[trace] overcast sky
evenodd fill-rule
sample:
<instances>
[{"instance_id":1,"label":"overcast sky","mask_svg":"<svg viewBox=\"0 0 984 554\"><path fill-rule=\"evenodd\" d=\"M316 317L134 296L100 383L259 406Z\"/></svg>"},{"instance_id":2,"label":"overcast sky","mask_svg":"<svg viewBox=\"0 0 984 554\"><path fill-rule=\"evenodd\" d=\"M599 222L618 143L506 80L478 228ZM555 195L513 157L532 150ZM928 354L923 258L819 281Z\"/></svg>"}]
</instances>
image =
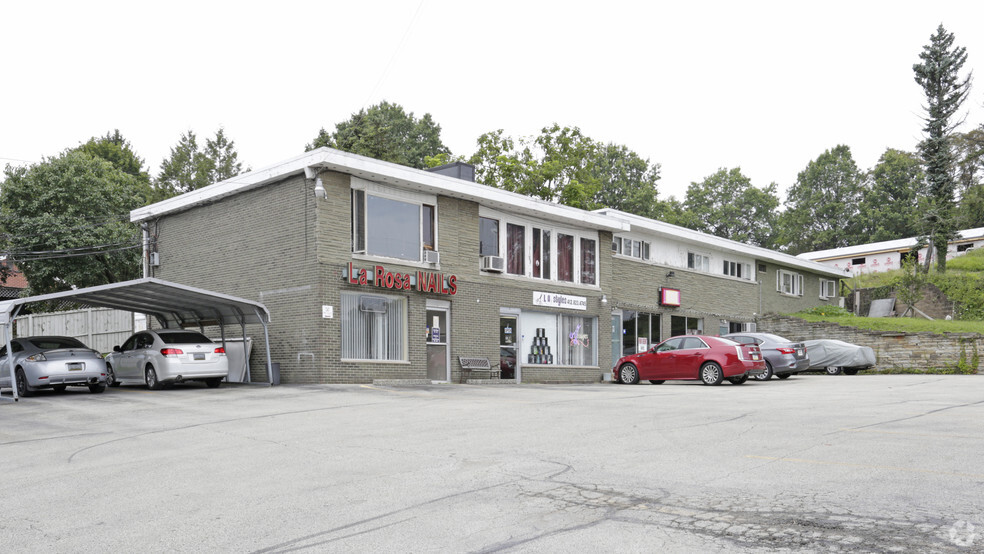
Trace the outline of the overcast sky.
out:
<instances>
[{"instance_id":1,"label":"overcast sky","mask_svg":"<svg viewBox=\"0 0 984 554\"><path fill-rule=\"evenodd\" d=\"M984 77L984 1L685 2L500 0L495 2L427 0L388 1L168 2L38 2L8 2L1 8L0 57L0 164L33 163L118 127L154 174L184 130L210 137L221 125L235 142L241 159L255 170L300 153L322 127L331 130L360 109L388 99L419 117L428 112L442 128L442 139L455 154L472 155L478 135L500 128L513 137L536 135L546 125L576 126L594 140L622 144L661 166L660 197L684 197L687 186L723 168L739 167L759 188L775 182L785 191L808 162L839 143L849 145L860 168L871 168L887 146L912 151L921 137L923 97L910 69L940 22L969 50L968 69ZM984 120L984 86L978 86L966 104L967 130Z\"/></svg>"}]
</instances>

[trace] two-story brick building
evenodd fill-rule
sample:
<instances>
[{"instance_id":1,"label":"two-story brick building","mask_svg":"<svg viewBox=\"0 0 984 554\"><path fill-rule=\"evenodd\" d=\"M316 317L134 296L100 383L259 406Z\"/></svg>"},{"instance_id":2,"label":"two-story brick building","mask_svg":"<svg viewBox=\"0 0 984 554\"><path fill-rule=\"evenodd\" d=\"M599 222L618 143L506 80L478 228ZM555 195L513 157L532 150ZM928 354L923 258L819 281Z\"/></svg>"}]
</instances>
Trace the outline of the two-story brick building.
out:
<instances>
[{"instance_id":1,"label":"two-story brick building","mask_svg":"<svg viewBox=\"0 0 984 554\"><path fill-rule=\"evenodd\" d=\"M588 382L602 379L620 352L641 348L673 335L698 331L713 334L747 325L764 311L787 312L834 301L832 285L843 273L815 263L612 210L588 212L473 183L469 166L456 165L434 171L422 171L325 148L133 211L130 220L143 224L147 246L146 275L260 301L271 311L271 359L280 363L283 383L361 383L379 379L460 380L459 356L486 357L502 364L502 378L522 382Z\"/></svg>"}]
</instances>

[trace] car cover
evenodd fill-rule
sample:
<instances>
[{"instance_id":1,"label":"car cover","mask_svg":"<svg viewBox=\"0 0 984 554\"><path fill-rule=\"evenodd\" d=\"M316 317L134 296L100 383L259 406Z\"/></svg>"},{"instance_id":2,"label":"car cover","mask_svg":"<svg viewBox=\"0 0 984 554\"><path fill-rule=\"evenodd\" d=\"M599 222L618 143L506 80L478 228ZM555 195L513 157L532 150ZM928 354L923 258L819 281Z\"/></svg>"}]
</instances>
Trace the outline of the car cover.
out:
<instances>
[{"instance_id":1,"label":"car cover","mask_svg":"<svg viewBox=\"0 0 984 554\"><path fill-rule=\"evenodd\" d=\"M822 369L827 367L865 368L873 366L876 362L875 354L872 348L853 344L838 340L828 339L804 341L810 361L810 369Z\"/></svg>"}]
</instances>

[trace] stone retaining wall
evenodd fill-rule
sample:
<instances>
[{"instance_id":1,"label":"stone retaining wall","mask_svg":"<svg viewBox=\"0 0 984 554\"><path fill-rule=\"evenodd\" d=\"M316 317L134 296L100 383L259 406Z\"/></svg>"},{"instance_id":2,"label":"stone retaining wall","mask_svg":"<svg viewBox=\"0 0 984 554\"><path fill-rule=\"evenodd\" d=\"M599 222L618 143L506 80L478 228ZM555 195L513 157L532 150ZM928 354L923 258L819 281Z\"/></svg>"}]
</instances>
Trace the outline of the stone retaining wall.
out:
<instances>
[{"instance_id":1,"label":"stone retaining wall","mask_svg":"<svg viewBox=\"0 0 984 554\"><path fill-rule=\"evenodd\" d=\"M794 341L821 339L835 339L873 348L877 358L875 370L903 369L921 371L929 369L956 368L963 352L967 364L971 364L975 352L978 353L977 373L981 373L984 368L984 336L976 333L957 333L935 334L926 332L916 333L874 331L845 326L828 322L811 322L792 317L768 315L757 319L757 331L777 334Z\"/></svg>"}]
</instances>

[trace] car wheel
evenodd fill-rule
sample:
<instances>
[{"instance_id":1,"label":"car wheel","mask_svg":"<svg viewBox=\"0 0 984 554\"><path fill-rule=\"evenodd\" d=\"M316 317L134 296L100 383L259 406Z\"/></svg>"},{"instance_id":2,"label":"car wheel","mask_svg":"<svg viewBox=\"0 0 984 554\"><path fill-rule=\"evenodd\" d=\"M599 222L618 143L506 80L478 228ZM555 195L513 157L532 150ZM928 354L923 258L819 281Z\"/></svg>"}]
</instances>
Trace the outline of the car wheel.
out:
<instances>
[{"instance_id":1,"label":"car wheel","mask_svg":"<svg viewBox=\"0 0 984 554\"><path fill-rule=\"evenodd\" d=\"M774 372L773 368L767 360L766 365L766 370L764 373L755 375L754 378L760 381L767 381L773 376Z\"/></svg>"},{"instance_id":2,"label":"car wheel","mask_svg":"<svg viewBox=\"0 0 984 554\"><path fill-rule=\"evenodd\" d=\"M34 395L34 389L28 385L27 380L22 368L16 368L15 377L18 397L28 397Z\"/></svg>"},{"instance_id":3,"label":"car wheel","mask_svg":"<svg viewBox=\"0 0 984 554\"><path fill-rule=\"evenodd\" d=\"M619 371L619 379L622 384L635 384L639 382L639 376L637 368L631 364L624 364Z\"/></svg>"},{"instance_id":4,"label":"car wheel","mask_svg":"<svg viewBox=\"0 0 984 554\"><path fill-rule=\"evenodd\" d=\"M782 373L784 374L780 374L776 375L777 378L781 380L789 379L788 378L792 375L789 373Z\"/></svg>"},{"instance_id":5,"label":"car wheel","mask_svg":"<svg viewBox=\"0 0 984 554\"><path fill-rule=\"evenodd\" d=\"M54 391L61 392L65 391L67 389L67 385L53 385L52 388Z\"/></svg>"},{"instance_id":6,"label":"car wheel","mask_svg":"<svg viewBox=\"0 0 984 554\"><path fill-rule=\"evenodd\" d=\"M649 380L650 383L654 385L660 385L665 383L665 380Z\"/></svg>"},{"instance_id":7,"label":"car wheel","mask_svg":"<svg viewBox=\"0 0 984 554\"><path fill-rule=\"evenodd\" d=\"M115 374L111 365L107 365L107 380L106 384L110 387L119 387L120 383L115 378Z\"/></svg>"},{"instance_id":8,"label":"car wheel","mask_svg":"<svg viewBox=\"0 0 984 554\"><path fill-rule=\"evenodd\" d=\"M158 380L158 375L157 377L156 371L152 365L147 365L145 372L145 379L147 386L150 390L161 390L163 387L162 383Z\"/></svg>"},{"instance_id":9,"label":"car wheel","mask_svg":"<svg viewBox=\"0 0 984 554\"><path fill-rule=\"evenodd\" d=\"M843 372L846 375L855 375L859 372L858 371L857 369L844 369Z\"/></svg>"},{"instance_id":10,"label":"car wheel","mask_svg":"<svg viewBox=\"0 0 984 554\"><path fill-rule=\"evenodd\" d=\"M723 373L721 368L716 362L709 362L700 367L700 377L702 382L706 385L719 385L723 379Z\"/></svg>"},{"instance_id":11,"label":"car wheel","mask_svg":"<svg viewBox=\"0 0 984 554\"><path fill-rule=\"evenodd\" d=\"M743 375L741 376L728 378L729 382L730 382L735 385L739 385L743 384L748 380L748 376L747 375Z\"/></svg>"},{"instance_id":12,"label":"car wheel","mask_svg":"<svg viewBox=\"0 0 984 554\"><path fill-rule=\"evenodd\" d=\"M210 388L217 388L220 386L222 379L220 378L210 378L205 380L206 385Z\"/></svg>"},{"instance_id":13,"label":"car wheel","mask_svg":"<svg viewBox=\"0 0 984 554\"><path fill-rule=\"evenodd\" d=\"M105 391L106 387L104 384L99 383L99 384L88 385L89 392L95 394L102 393Z\"/></svg>"},{"instance_id":14,"label":"car wheel","mask_svg":"<svg viewBox=\"0 0 984 554\"><path fill-rule=\"evenodd\" d=\"M825 368L825 370L828 375L840 375L842 372L842 368L840 367L833 366L829 366Z\"/></svg>"}]
</instances>

